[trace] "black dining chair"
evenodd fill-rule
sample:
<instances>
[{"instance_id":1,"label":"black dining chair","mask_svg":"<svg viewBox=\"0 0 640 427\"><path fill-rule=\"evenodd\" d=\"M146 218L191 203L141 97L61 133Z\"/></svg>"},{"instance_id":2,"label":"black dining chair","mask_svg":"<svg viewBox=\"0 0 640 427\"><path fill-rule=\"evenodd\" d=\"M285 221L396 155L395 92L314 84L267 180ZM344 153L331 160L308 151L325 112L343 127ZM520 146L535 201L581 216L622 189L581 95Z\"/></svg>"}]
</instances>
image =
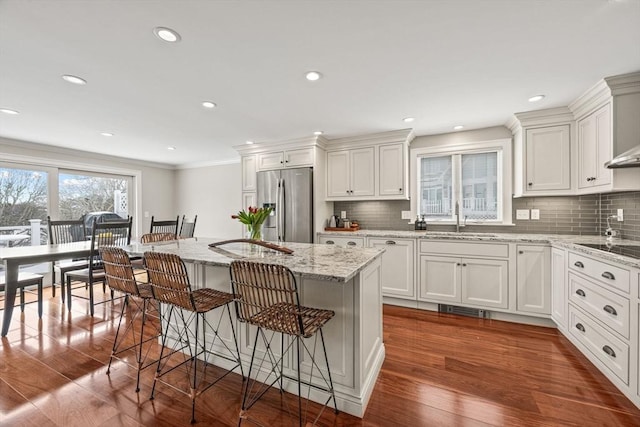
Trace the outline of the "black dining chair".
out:
<instances>
[{"instance_id":1,"label":"black dining chair","mask_svg":"<svg viewBox=\"0 0 640 427\"><path fill-rule=\"evenodd\" d=\"M151 219L151 224L149 233L173 233L177 238L178 234L179 215L173 220L160 220L156 221L153 215Z\"/></svg>"},{"instance_id":2,"label":"black dining chair","mask_svg":"<svg viewBox=\"0 0 640 427\"><path fill-rule=\"evenodd\" d=\"M93 285L97 283L102 283L104 287L106 282L103 262L98 251L102 247L113 246L122 247L130 244L131 237L132 217L127 220L99 223L95 221L92 228L91 247L91 253L88 268L77 270L67 272L65 276L66 281L67 303L69 311L71 311L73 297L89 300L91 317L94 315L94 305L111 301L114 295L112 290L111 294L112 298L99 303L95 303ZM73 293L73 290L84 289L88 287L88 297L85 291L81 293ZM84 285L73 287L71 283L74 282L83 282Z\"/></svg>"},{"instance_id":3,"label":"black dining chair","mask_svg":"<svg viewBox=\"0 0 640 427\"><path fill-rule=\"evenodd\" d=\"M82 219L76 220L51 220L50 216L47 216L48 232L50 244L63 244L82 241L86 241L86 236L84 223ZM88 258L80 259L55 261L51 263L51 269L52 279L51 283L52 289L52 296L56 297L56 272L59 272L61 292L61 299L64 305L65 301L64 280L66 272L76 270L80 270L88 267Z\"/></svg>"},{"instance_id":4,"label":"black dining chair","mask_svg":"<svg viewBox=\"0 0 640 427\"><path fill-rule=\"evenodd\" d=\"M179 238L190 238L194 237L195 226L197 219L197 214L191 222L186 219L186 215L183 215L179 233Z\"/></svg>"},{"instance_id":5,"label":"black dining chair","mask_svg":"<svg viewBox=\"0 0 640 427\"><path fill-rule=\"evenodd\" d=\"M25 304L25 292L33 293L26 287L36 286L36 288L39 319L42 317L43 309L43 276L39 274L24 272L20 272L18 276L18 280L17 284L20 291L20 302L21 312L24 312ZM4 293L6 284L4 273L0 273L0 292Z\"/></svg>"}]
</instances>

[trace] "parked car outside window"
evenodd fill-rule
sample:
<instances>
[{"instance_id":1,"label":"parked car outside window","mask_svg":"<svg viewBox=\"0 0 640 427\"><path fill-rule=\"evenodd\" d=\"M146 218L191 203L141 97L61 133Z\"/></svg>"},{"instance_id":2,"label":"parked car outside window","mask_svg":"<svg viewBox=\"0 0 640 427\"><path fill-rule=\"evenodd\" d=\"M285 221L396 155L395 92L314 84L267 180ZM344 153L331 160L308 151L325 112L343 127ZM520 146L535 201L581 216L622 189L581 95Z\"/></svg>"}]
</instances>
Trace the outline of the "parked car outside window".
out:
<instances>
[{"instance_id":1,"label":"parked car outside window","mask_svg":"<svg viewBox=\"0 0 640 427\"><path fill-rule=\"evenodd\" d=\"M81 218L84 223L86 235L89 237L92 235L92 229L94 218L99 223L103 222L122 221L126 219L113 212L103 211L98 212L93 212L87 213Z\"/></svg>"}]
</instances>

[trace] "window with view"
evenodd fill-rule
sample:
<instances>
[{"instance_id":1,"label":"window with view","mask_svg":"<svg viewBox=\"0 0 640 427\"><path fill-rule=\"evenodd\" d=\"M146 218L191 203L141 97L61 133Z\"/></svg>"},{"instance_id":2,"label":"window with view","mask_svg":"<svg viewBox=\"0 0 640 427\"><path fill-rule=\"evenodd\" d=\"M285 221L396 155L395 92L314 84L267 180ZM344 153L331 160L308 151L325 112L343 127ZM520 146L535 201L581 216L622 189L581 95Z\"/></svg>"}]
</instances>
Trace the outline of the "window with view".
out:
<instances>
[{"instance_id":1,"label":"window with view","mask_svg":"<svg viewBox=\"0 0 640 427\"><path fill-rule=\"evenodd\" d=\"M424 215L427 221L442 222L455 221L457 206L461 223L465 220L475 223L492 223L511 224L511 192L510 180L511 167L507 159L510 159L510 140L471 144L467 147L455 149L442 147L417 149L411 150L416 172L411 179L417 184L412 209L417 215Z\"/></svg>"}]
</instances>

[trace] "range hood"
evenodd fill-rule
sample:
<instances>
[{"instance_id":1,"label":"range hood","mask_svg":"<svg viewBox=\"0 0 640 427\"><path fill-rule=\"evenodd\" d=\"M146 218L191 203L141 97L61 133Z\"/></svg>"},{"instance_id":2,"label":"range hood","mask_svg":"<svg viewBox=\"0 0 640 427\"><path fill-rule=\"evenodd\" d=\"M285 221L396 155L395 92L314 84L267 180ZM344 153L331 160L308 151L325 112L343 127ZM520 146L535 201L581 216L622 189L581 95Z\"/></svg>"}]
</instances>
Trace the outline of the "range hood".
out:
<instances>
[{"instance_id":1,"label":"range hood","mask_svg":"<svg viewBox=\"0 0 640 427\"><path fill-rule=\"evenodd\" d=\"M639 145L631 149L622 153L611 160L606 162L604 166L611 169L617 168L640 167L640 145Z\"/></svg>"}]
</instances>

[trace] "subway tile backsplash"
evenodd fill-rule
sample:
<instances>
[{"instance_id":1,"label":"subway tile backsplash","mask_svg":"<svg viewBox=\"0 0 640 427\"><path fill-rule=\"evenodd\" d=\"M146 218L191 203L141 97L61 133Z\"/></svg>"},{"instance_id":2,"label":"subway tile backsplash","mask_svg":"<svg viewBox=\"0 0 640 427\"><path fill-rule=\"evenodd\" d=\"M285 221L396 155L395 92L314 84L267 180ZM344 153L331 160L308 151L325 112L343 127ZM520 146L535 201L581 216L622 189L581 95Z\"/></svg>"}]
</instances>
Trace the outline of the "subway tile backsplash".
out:
<instances>
[{"instance_id":1,"label":"subway tile backsplash","mask_svg":"<svg viewBox=\"0 0 640 427\"><path fill-rule=\"evenodd\" d=\"M539 197L513 198L513 215L515 226L488 226L468 225L464 231L479 232L499 232L588 235L603 234L607 226L607 217L616 214L618 209L623 208L624 222L618 222L614 219L610 219L611 228L619 231L623 238L640 240L640 191L579 196ZM407 220L401 219L401 211L410 209L410 201L380 201L348 202L334 202L334 214L339 215L341 211L346 211L348 219L359 221L361 228L368 229L412 230L414 225L409 225ZM516 209L540 209L540 220L516 220ZM455 231L455 225L438 225L428 222L428 229L436 231Z\"/></svg>"}]
</instances>

